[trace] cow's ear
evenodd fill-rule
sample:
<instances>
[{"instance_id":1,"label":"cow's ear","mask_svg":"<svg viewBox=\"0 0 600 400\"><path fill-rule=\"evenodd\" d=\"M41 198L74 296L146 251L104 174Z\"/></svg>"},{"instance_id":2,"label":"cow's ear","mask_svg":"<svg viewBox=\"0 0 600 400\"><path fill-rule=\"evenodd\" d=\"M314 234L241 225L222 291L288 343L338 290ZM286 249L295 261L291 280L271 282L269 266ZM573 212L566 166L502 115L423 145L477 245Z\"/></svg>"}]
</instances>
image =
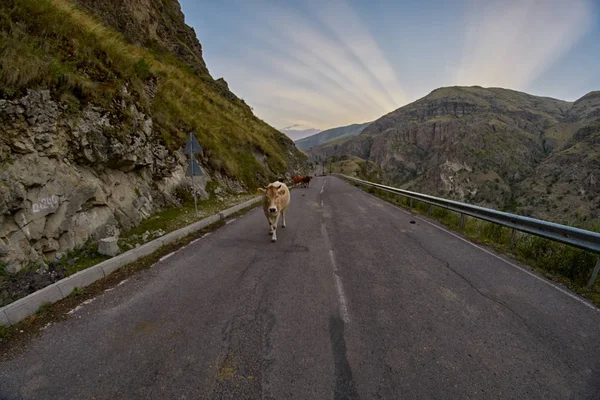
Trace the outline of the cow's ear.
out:
<instances>
[{"instance_id":1,"label":"cow's ear","mask_svg":"<svg viewBox=\"0 0 600 400\"><path fill-rule=\"evenodd\" d=\"M282 185L283 184L280 184L275 188L280 189L281 189Z\"/></svg>"},{"instance_id":2,"label":"cow's ear","mask_svg":"<svg viewBox=\"0 0 600 400\"><path fill-rule=\"evenodd\" d=\"M258 188L258 192L260 193L264 193L267 191L263 188Z\"/></svg>"}]
</instances>

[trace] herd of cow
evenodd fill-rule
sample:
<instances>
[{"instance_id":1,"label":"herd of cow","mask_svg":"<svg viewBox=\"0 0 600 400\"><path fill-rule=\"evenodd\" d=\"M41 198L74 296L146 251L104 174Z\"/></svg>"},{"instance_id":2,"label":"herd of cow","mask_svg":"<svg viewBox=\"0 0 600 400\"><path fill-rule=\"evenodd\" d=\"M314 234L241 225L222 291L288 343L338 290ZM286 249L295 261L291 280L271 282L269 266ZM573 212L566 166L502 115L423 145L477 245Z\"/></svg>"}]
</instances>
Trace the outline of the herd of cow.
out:
<instances>
[{"instance_id":1,"label":"herd of cow","mask_svg":"<svg viewBox=\"0 0 600 400\"><path fill-rule=\"evenodd\" d=\"M290 193L288 187L285 183L278 181L266 185L266 188L260 188L259 191L264 194L263 205L264 212L269 224L269 235L271 235L271 241L276 243L277 237L276 232L280 216L282 220L282 228L286 228L285 214L290 203ZM308 187L312 176L294 176L292 182L293 182L293 186Z\"/></svg>"}]
</instances>

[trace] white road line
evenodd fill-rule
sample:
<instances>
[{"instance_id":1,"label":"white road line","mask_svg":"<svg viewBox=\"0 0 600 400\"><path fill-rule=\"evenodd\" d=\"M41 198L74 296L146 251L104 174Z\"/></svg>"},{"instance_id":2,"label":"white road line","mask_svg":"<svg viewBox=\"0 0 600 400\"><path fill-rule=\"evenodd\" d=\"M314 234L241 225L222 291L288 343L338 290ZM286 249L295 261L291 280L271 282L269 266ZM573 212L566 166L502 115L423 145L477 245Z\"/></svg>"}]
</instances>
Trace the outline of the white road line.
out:
<instances>
[{"instance_id":1,"label":"white road line","mask_svg":"<svg viewBox=\"0 0 600 400\"><path fill-rule=\"evenodd\" d=\"M226 222L226 224L229 224L235 221L237 218L234 218Z\"/></svg>"},{"instance_id":2,"label":"white road line","mask_svg":"<svg viewBox=\"0 0 600 400\"><path fill-rule=\"evenodd\" d=\"M212 233L210 232L207 233L203 235L199 238L196 239L191 242L190 242L188 246L192 245L193 244L210 235Z\"/></svg>"},{"instance_id":3,"label":"white road line","mask_svg":"<svg viewBox=\"0 0 600 400\"><path fill-rule=\"evenodd\" d=\"M159 259L159 262L163 262L164 261L172 256L178 252L176 251L171 253L170 253L164 256Z\"/></svg>"},{"instance_id":4,"label":"white road line","mask_svg":"<svg viewBox=\"0 0 600 400\"><path fill-rule=\"evenodd\" d=\"M325 186L327 182L327 180L326 178L322 186L320 191L320 195L322 195L324 191Z\"/></svg>"},{"instance_id":5,"label":"white road line","mask_svg":"<svg viewBox=\"0 0 600 400\"><path fill-rule=\"evenodd\" d=\"M73 314L74 313L83 308L83 306L89 304L93 302L97 298L92 298L82 302L81 304L77 306L73 309L66 313L69 315ZM49 325L43 328L44 329Z\"/></svg>"},{"instance_id":6,"label":"white road line","mask_svg":"<svg viewBox=\"0 0 600 400\"><path fill-rule=\"evenodd\" d=\"M347 325L350 321L346 298L340 276L338 275L338 271L337 266L333 252L333 250L330 250L329 253L334 272L334 276L340 309L341 318Z\"/></svg>"},{"instance_id":7,"label":"white road line","mask_svg":"<svg viewBox=\"0 0 600 400\"><path fill-rule=\"evenodd\" d=\"M67 315L70 315L76 312L82 308L82 307L83 306L79 305L77 306L73 309L68 312L67 311Z\"/></svg>"},{"instance_id":8,"label":"white road line","mask_svg":"<svg viewBox=\"0 0 600 400\"><path fill-rule=\"evenodd\" d=\"M557 290L582 304L595 311L600 311L598 308L570 292L531 272L511 262L476 244L450 231L407 211L400 207L387 202L386 203L412 217L420 220L442 231L447 233L468 244L492 256L517 269L545 284Z\"/></svg>"},{"instance_id":9,"label":"white road line","mask_svg":"<svg viewBox=\"0 0 600 400\"><path fill-rule=\"evenodd\" d=\"M320 203L320 204L322 208L324 204L322 199Z\"/></svg>"}]
</instances>

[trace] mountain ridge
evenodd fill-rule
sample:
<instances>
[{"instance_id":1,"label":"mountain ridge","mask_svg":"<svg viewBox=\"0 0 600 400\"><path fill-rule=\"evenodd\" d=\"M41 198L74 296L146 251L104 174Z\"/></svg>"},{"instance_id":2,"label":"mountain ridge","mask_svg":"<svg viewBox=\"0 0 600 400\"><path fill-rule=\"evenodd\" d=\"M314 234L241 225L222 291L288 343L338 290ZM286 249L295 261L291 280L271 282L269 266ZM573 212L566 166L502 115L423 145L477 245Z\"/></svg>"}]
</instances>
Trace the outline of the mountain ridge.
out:
<instances>
[{"instance_id":1,"label":"mountain ridge","mask_svg":"<svg viewBox=\"0 0 600 400\"><path fill-rule=\"evenodd\" d=\"M417 191L562 222L570 222L597 218L600 205L600 165L596 155L599 151L600 97L597 92L590 92L574 102L538 96L503 88L461 87L437 88L426 96L387 114L372 123L357 136L312 148L308 155L319 157L349 155L372 161L381 167L387 182Z\"/></svg>"},{"instance_id":2,"label":"mountain ridge","mask_svg":"<svg viewBox=\"0 0 600 400\"><path fill-rule=\"evenodd\" d=\"M301 139L295 141L296 146L300 149L304 151L316 146L346 137L360 134L370 123L358 123L339 127L331 128Z\"/></svg>"}]
</instances>

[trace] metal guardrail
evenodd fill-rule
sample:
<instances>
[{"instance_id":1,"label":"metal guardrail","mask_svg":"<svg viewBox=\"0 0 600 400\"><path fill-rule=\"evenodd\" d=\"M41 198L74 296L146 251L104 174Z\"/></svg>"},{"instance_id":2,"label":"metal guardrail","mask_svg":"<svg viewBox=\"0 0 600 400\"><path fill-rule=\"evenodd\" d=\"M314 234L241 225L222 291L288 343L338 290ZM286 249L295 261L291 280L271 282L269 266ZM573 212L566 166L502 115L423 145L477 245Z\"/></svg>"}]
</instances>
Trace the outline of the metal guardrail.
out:
<instances>
[{"instance_id":1,"label":"metal guardrail","mask_svg":"<svg viewBox=\"0 0 600 400\"><path fill-rule=\"evenodd\" d=\"M464 225L464 216L466 215L508 227L513 229L511 240L511 248L514 247L516 232L520 231L600 254L600 233L593 232L568 226L522 216L464 203L400 189L355 178L340 174L333 174L339 177L359 184L375 188L411 199L411 208L413 199L426 203L430 205L429 213L431 216L433 206L445 208L461 214L461 229ZM600 270L600 258L594 270L589 285L593 284Z\"/></svg>"}]
</instances>

